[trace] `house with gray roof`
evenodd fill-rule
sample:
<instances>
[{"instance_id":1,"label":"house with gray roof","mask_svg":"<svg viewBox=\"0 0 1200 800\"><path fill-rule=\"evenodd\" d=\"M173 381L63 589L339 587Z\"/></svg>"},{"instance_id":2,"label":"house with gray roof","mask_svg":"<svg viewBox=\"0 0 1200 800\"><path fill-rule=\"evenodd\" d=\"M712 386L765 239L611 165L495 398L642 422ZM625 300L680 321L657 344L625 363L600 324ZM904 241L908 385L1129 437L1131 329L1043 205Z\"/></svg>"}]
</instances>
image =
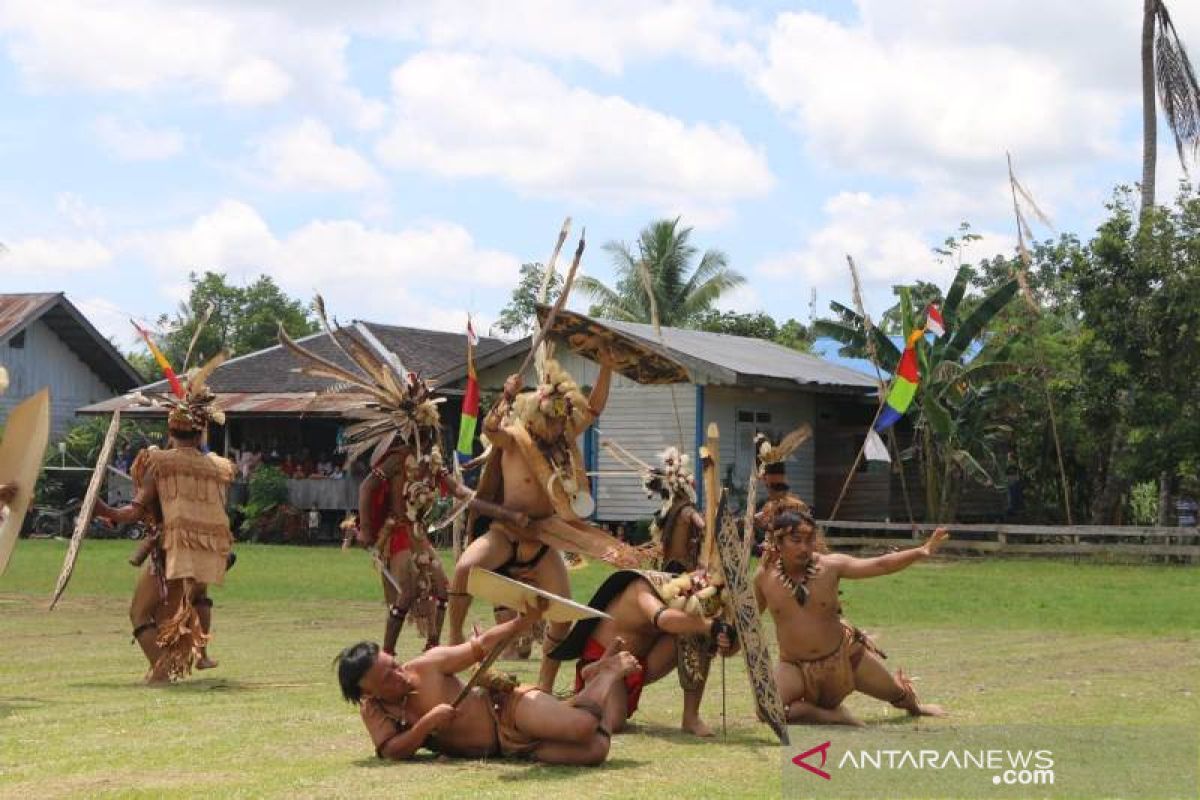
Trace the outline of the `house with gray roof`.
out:
<instances>
[{"instance_id":1,"label":"house with gray roof","mask_svg":"<svg viewBox=\"0 0 1200 800\"><path fill-rule=\"evenodd\" d=\"M583 448L589 471L597 473L593 487L597 505L596 518L607 523L645 519L659 504L647 498L638 477L617 474L628 470L599 445L601 439L612 438L643 460L655 464L659 453L670 445L692 455L694 467L709 422L719 424L721 476L737 506L753 464L752 440L756 430L779 436L807 421L815 435L786 463L789 485L802 497L827 514L875 409L877 381L864 373L765 340L687 329L663 328L661 345L653 326L600 319L601 323L666 351L687 368L693 383L668 386L644 386L615 374L607 405L597 425L584 436ZM532 343L528 337L477 357L476 368L482 391L500 391L506 377L517 369ZM888 505L886 473L854 481L855 502ZM559 347L555 356L582 386L593 383L599 366ZM436 377L447 387L462 387L467 367L463 364ZM527 385L535 380L531 367L523 377Z\"/></svg>"},{"instance_id":2,"label":"house with gray roof","mask_svg":"<svg viewBox=\"0 0 1200 800\"><path fill-rule=\"evenodd\" d=\"M10 383L7 393L0 395L0 420L15 405L43 388L49 387L51 398L51 437L56 440L69 428L79 407L125 392L144 381L107 338L101 334L63 293L41 293L0 294L0 363L8 371Z\"/></svg>"}]
</instances>

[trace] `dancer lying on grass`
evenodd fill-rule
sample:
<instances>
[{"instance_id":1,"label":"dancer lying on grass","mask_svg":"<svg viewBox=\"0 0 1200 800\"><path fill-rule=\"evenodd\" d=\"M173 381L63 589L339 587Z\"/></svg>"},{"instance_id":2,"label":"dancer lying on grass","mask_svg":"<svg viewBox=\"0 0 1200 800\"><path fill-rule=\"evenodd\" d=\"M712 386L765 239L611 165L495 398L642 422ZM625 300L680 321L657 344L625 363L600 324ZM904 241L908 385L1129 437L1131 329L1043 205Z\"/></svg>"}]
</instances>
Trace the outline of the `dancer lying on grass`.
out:
<instances>
[{"instance_id":1,"label":"dancer lying on grass","mask_svg":"<svg viewBox=\"0 0 1200 800\"><path fill-rule=\"evenodd\" d=\"M948 536L946 529L938 527L924 545L872 558L859 558L829 552L812 516L789 510L773 516L762 561L753 581L759 610L769 609L775 624L781 661L776 670L776 680L789 723L863 725L843 706L843 700L856 690L890 703L914 716L944 716L940 706L919 704L911 682L899 669L893 678L881 661L887 656L861 631L843 620L837 594L840 579L872 578L897 572L933 554Z\"/></svg>"},{"instance_id":2,"label":"dancer lying on grass","mask_svg":"<svg viewBox=\"0 0 1200 800\"><path fill-rule=\"evenodd\" d=\"M422 747L444 755L468 758L504 756L521 757L552 764L593 765L603 763L609 752L610 732L600 723L608 696L638 664L632 655L613 648L589 668L581 692L566 702L529 685L520 685L502 676L490 676L473 689L456 709L452 704L465 685L455 674L471 668L513 635L525 633L539 620L546 605L540 605L459 645L434 647L403 665L372 642L362 642L345 649L337 659L337 670L343 697L358 707L379 758L408 760Z\"/></svg>"}]
</instances>

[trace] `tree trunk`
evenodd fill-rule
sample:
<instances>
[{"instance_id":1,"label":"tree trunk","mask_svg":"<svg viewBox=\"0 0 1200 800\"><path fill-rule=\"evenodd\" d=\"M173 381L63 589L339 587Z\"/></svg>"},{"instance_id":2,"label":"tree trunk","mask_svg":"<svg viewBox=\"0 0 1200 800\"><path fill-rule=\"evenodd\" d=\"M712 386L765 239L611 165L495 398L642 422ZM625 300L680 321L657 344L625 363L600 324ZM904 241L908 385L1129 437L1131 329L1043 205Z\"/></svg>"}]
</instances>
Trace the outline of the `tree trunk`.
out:
<instances>
[{"instance_id":1,"label":"tree trunk","mask_svg":"<svg viewBox=\"0 0 1200 800\"><path fill-rule=\"evenodd\" d=\"M1144 0L1144 16L1142 29L1141 54L1143 106L1143 152L1142 201L1141 209L1143 213L1154 207L1155 197L1156 150L1156 108L1154 50L1154 27L1156 11L1159 0Z\"/></svg>"},{"instance_id":2,"label":"tree trunk","mask_svg":"<svg viewBox=\"0 0 1200 800\"><path fill-rule=\"evenodd\" d=\"M1166 526L1170 524L1172 489L1174 478L1171 470L1165 470L1160 473L1159 480L1159 493L1158 504L1157 525L1162 526Z\"/></svg>"}]
</instances>

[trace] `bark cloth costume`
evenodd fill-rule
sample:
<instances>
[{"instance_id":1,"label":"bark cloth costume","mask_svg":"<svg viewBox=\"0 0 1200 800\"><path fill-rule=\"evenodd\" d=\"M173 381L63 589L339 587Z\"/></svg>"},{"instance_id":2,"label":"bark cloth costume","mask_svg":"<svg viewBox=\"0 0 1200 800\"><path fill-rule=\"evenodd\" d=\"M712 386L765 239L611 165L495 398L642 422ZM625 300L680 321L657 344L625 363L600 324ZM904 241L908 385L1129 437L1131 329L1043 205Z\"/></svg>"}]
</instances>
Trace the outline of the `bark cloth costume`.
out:
<instances>
[{"instance_id":1,"label":"bark cloth costume","mask_svg":"<svg viewBox=\"0 0 1200 800\"><path fill-rule=\"evenodd\" d=\"M212 603L206 592L208 585L222 585L229 564L233 539L226 513L226 493L236 471L231 461L211 453L202 453L197 446L210 421L223 425L224 413L212 407L214 397L205 380L224 359L223 353L189 375L185 396L135 397L141 403L168 407L168 429L177 446L163 450L151 448L141 452L131 470L136 488L135 498L127 509L112 509L97 503L97 515L120 521L144 521L151 526L151 536L132 561L146 561L136 587L130 611L134 637L151 663L148 681L174 680L189 674L197 659L202 657L207 643Z\"/></svg>"}]
</instances>

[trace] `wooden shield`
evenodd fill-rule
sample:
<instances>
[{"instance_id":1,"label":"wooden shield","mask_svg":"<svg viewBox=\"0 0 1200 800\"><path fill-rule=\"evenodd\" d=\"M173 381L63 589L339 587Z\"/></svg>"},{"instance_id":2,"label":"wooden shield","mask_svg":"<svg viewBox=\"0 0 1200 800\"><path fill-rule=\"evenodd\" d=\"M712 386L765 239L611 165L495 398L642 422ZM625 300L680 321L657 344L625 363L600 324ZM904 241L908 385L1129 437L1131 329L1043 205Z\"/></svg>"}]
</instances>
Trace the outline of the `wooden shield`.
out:
<instances>
[{"instance_id":1,"label":"wooden shield","mask_svg":"<svg viewBox=\"0 0 1200 800\"><path fill-rule=\"evenodd\" d=\"M615 369L626 377L640 384L657 384L690 383L691 379L687 369L658 346L609 327L585 315L563 309L555 315L551 328L547 333L563 341L570 350L596 362L600 346L605 344L616 360ZM543 324L550 311L549 306L538 306L539 322Z\"/></svg>"},{"instance_id":2,"label":"wooden shield","mask_svg":"<svg viewBox=\"0 0 1200 800\"><path fill-rule=\"evenodd\" d=\"M0 445L0 483L16 482L18 489L17 494L11 505L0 513L0 575L6 570L34 493L35 484L44 459L50 431L50 395L48 389L44 389L16 406L8 416Z\"/></svg>"},{"instance_id":3,"label":"wooden shield","mask_svg":"<svg viewBox=\"0 0 1200 800\"><path fill-rule=\"evenodd\" d=\"M722 496L717 543L728 596L728 603L741 644L759 716L767 722L783 744L789 744L785 712L774 678L773 666L766 641L762 634L762 626L756 603L747 560L725 497Z\"/></svg>"},{"instance_id":4,"label":"wooden shield","mask_svg":"<svg viewBox=\"0 0 1200 800\"><path fill-rule=\"evenodd\" d=\"M473 596L490 602L494 605L520 610L535 603L539 597L549 600L550 604L543 614L543 619L552 622L573 622L585 619L596 618L611 619L606 613L535 587L478 567L473 567L468 578L467 592Z\"/></svg>"},{"instance_id":5,"label":"wooden shield","mask_svg":"<svg viewBox=\"0 0 1200 800\"><path fill-rule=\"evenodd\" d=\"M114 412L86 493L77 517L71 541L48 609L52 611L65 591L74 569L82 542L91 523L95 504L114 450L120 422L120 408Z\"/></svg>"}]
</instances>

